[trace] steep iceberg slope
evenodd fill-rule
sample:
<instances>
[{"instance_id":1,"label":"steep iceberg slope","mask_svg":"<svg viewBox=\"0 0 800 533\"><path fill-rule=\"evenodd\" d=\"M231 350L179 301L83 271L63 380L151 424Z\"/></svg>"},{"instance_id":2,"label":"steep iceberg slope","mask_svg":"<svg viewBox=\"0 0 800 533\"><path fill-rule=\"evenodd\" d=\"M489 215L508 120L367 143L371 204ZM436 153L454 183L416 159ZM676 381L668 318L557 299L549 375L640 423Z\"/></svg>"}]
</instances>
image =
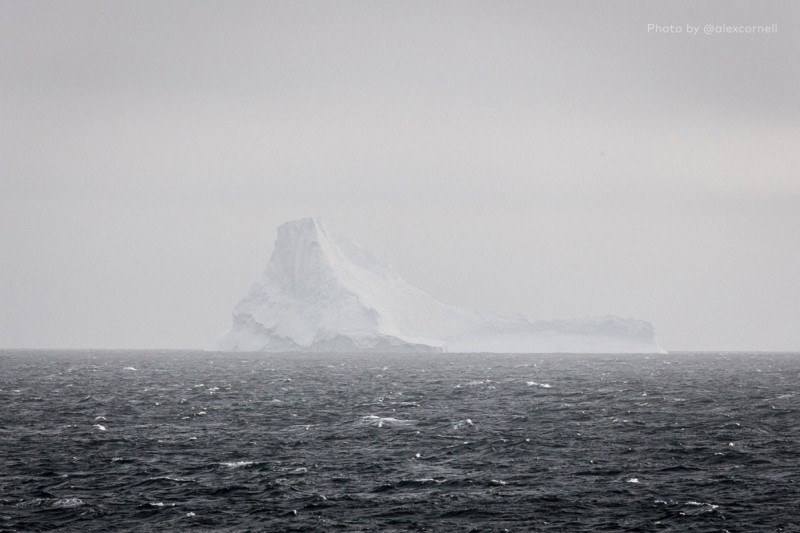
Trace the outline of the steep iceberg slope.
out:
<instances>
[{"instance_id":1,"label":"steep iceberg slope","mask_svg":"<svg viewBox=\"0 0 800 533\"><path fill-rule=\"evenodd\" d=\"M508 352L646 352L663 351L655 344L652 326L646 322L610 317L563 321L529 321L524 318L460 309L440 302L402 280L392 269L344 237L336 235L320 220L308 218L280 225L273 255L261 279L253 285L249 293L234 309L232 327L215 341L209 349L223 351L415 351Z\"/></svg>"}]
</instances>

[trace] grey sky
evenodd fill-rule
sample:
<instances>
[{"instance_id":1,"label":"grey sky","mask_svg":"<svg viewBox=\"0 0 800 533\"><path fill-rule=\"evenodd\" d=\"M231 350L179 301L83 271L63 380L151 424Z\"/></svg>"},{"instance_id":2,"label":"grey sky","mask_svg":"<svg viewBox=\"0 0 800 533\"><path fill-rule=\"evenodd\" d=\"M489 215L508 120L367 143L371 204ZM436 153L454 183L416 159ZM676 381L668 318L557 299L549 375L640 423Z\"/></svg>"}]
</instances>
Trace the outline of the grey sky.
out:
<instances>
[{"instance_id":1,"label":"grey sky","mask_svg":"<svg viewBox=\"0 0 800 533\"><path fill-rule=\"evenodd\" d=\"M0 11L0 347L203 347L229 326L231 309L267 263L278 223L304 216L320 216L395 267L407 280L447 303L545 318L613 314L651 320L666 349L799 350L800 344L800 8L796 2L196 2L38 2L5 0ZM702 34L706 25L778 25L778 34ZM647 24L682 26L682 34L648 33ZM700 26L700 35L687 35L685 25Z\"/></svg>"}]
</instances>

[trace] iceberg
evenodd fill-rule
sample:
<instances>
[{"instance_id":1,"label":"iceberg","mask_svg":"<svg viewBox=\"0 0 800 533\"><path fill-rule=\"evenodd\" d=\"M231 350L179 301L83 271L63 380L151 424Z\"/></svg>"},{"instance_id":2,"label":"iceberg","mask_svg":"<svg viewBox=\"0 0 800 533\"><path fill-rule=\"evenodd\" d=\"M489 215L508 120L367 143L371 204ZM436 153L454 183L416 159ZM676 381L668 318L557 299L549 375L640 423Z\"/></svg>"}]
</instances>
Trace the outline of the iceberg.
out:
<instances>
[{"instance_id":1,"label":"iceberg","mask_svg":"<svg viewBox=\"0 0 800 533\"><path fill-rule=\"evenodd\" d=\"M655 341L654 328L649 322L612 316L564 320L530 320L520 315L510 316L490 312L463 309L440 302L402 279L393 269L348 239L332 231L323 221L312 217L282 224L278 229L274 252L262 276L233 310L233 326L214 341L208 350L219 351L315 352L484 352L509 353L665 353Z\"/></svg>"}]
</instances>

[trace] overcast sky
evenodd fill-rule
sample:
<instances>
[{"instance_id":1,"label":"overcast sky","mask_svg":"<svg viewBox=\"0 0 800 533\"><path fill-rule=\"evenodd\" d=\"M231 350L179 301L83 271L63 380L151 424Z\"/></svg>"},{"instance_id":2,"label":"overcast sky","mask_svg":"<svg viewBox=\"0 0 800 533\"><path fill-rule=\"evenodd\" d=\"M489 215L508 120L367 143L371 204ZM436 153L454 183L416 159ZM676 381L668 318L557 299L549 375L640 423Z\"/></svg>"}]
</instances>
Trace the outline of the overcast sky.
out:
<instances>
[{"instance_id":1,"label":"overcast sky","mask_svg":"<svg viewBox=\"0 0 800 533\"><path fill-rule=\"evenodd\" d=\"M304 216L318 216L393 266L408 281L449 304L549 318L613 314L653 321L659 342L668 350L800 350L800 4L794 1L755 2L375 1L166 2L0 1L0 347L61 347L202 348L230 325L230 311L267 264L279 223ZM704 35L704 25L777 25L777 33ZM698 35L687 34L686 24L699 27ZM663 32L670 24L683 32Z\"/></svg>"}]
</instances>

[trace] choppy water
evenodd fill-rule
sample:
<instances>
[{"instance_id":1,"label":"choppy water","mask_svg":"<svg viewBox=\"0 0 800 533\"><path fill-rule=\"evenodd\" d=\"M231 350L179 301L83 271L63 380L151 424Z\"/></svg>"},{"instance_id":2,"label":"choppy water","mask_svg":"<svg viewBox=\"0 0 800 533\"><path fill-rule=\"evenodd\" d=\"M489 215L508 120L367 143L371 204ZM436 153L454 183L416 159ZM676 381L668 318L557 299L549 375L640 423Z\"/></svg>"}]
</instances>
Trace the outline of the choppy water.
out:
<instances>
[{"instance_id":1,"label":"choppy water","mask_svg":"<svg viewBox=\"0 0 800 533\"><path fill-rule=\"evenodd\" d=\"M800 354L540 355L271 355L186 352L24 352L0 351L0 531L141 531L647 531L800 531Z\"/></svg>"}]
</instances>

